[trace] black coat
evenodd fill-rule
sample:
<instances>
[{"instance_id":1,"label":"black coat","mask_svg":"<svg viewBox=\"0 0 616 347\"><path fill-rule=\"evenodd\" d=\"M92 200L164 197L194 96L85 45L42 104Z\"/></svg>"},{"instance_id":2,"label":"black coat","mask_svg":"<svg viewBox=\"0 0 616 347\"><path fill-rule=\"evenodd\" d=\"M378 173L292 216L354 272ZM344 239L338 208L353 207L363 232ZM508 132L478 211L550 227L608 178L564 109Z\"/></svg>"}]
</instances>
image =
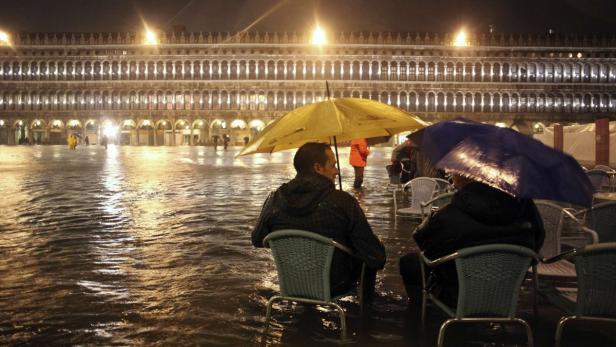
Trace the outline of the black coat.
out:
<instances>
[{"instance_id":1,"label":"black coat","mask_svg":"<svg viewBox=\"0 0 616 347\"><path fill-rule=\"evenodd\" d=\"M413 236L419 247L429 259L435 259L467 247L496 243L502 243L522 246L538 251L542 246L545 236L542 220L536 207L531 199L519 199L481 183L473 182L468 184L453 195L452 202L437 212L416 229ZM457 275L454 262L449 262L438 268L439 281L447 286L457 287Z\"/></svg>"},{"instance_id":2,"label":"black coat","mask_svg":"<svg viewBox=\"0 0 616 347\"><path fill-rule=\"evenodd\" d=\"M263 247L263 240L270 232L283 229L297 229L311 231L330 238L354 250L357 256L363 260L367 266L373 269L382 269L385 263L385 251L382 244L374 234L362 210L354 197L342 191L336 190L333 182L318 174L298 175L289 182L284 184L269 196L264 205L260 216L252 233L252 242L255 247ZM356 275L357 261L343 252L336 250L333 257L331 277L332 288L355 280Z\"/></svg>"}]
</instances>

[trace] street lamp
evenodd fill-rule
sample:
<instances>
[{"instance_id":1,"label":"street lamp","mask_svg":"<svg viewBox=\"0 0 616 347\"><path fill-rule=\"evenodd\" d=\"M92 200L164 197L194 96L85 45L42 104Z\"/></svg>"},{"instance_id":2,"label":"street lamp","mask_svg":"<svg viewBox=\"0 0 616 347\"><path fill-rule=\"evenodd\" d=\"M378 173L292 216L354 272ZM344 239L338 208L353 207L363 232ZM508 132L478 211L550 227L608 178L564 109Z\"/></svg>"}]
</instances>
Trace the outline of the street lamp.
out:
<instances>
[{"instance_id":1,"label":"street lamp","mask_svg":"<svg viewBox=\"0 0 616 347\"><path fill-rule=\"evenodd\" d=\"M144 35L144 44L154 46L158 44L159 42L156 34L148 28L146 26L146 29Z\"/></svg>"},{"instance_id":2,"label":"street lamp","mask_svg":"<svg viewBox=\"0 0 616 347\"><path fill-rule=\"evenodd\" d=\"M326 34L324 30L317 23L317 25L312 34L310 42L311 44L319 46L325 45L327 42Z\"/></svg>"},{"instance_id":3,"label":"street lamp","mask_svg":"<svg viewBox=\"0 0 616 347\"><path fill-rule=\"evenodd\" d=\"M468 41L466 32L462 29L456 35L453 41L453 46L460 47L465 47L470 45Z\"/></svg>"},{"instance_id":4,"label":"street lamp","mask_svg":"<svg viewBox=\"0 0 616 347\"><path fill-rule=\"evenodd\" d=\"M0 46L5 45L10 45L10 38L8 33L3 31L0 31Z\"/></svg>"}]
</instances>

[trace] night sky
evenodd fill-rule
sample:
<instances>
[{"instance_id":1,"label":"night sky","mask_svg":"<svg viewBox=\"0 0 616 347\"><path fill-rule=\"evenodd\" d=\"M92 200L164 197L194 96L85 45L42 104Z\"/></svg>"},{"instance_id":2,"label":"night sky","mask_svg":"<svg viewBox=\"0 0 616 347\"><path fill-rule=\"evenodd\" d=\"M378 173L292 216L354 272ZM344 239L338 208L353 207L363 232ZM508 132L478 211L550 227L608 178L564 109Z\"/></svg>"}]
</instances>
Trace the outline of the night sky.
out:
<instances>
[{"instance_id":1,"label":"night sky","mask_svg":"<svg viewBox=\"0 0 616 347\"><path fill-rule=\"evenodd\" d=\"M154 28L169 31L182 25L188 31L224 31L235 32L247 29L254 31L309 31L317 18L328 31L454 32L463 27L472 32L487 32L490 25L496 27L496 32L513 33L546 33L551 28L557 33L616 33L616 0L405 0L285 0L103 0L49 0L45 1L21 0L0 0L0 28L9 31L44 32L122 32L143 30L141 18Z\"/></svg>"}]
</instances>

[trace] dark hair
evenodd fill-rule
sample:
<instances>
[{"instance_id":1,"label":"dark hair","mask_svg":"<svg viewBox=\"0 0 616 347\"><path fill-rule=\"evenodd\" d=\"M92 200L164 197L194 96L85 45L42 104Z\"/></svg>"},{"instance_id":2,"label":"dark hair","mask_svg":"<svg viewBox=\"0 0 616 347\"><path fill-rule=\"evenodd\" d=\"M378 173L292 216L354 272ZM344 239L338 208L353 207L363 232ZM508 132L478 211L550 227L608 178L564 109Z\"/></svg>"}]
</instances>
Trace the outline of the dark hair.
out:
<instances>
[{"instance_id":1,"label":"dark hair","mask_svg":"<svg viewBox=\"0 0 616 347\"><path fill-rule=\"evenodd\" d=\"M304 174L314 172L313 165L317 163L324 166L327 160L326 150L331 148L328 144L322 143L309 142L301 146L296 153L294 157L293 164L298 174Z\"/></svg>"}]
</instances>

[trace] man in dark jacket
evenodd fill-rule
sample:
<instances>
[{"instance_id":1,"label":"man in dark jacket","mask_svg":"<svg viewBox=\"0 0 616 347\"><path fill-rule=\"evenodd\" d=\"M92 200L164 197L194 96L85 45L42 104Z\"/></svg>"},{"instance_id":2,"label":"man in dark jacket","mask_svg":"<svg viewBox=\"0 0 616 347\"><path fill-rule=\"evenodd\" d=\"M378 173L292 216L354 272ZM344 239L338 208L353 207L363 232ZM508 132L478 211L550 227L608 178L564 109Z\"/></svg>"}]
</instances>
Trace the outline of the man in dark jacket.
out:
<instances>
[{"instance_id":1,"label":"man in dark jacket","mask_svg":"<svg viewBox=\"0 0 616 347\"><path fill-rule=\"evenodd\" d=\"M273 192L265 202L260 216L252 233L252 242L255 247L263 247L263 240L270 232L283 229L299 229L314 232L332 239L353 249L359 260L336 249L332 262L331 283L333 295L343 294L352 288L361 275L361 261L366 262L367 268L367 296L370 296L377 270L382 269L385 263L385 253L383 245L374 234L360 206L352 196L335 188L334 182L338 172L334 155L328 144L319 143L307 143L298 150L294 158L294 166L297 172L296 177Z\"/></svg>"},{"instance_id":2,"label":"man in dark jacket","mask_svg":"<svg viewBox=\"0 0 616 347\"><path fill-rule=\"evenodd\" d=\"M416 243L428 258L433 260L452 253L463 248L487 244L502 243L522 246L537 251L541 248L545 235L541 218L537 209L531 199L519 199L482 183L471 180L458 175L453 175L454 184L458 190L454 195L450 204L444 207L420 225L413 234ZM447 262L436 268L431 279L433 285L437 286L440 291L439 298L448 304L456 306L458 288L457 275L454 262ZM414 300L420 291L421 277L419 256L416 252L403 256L400 260L400 269L409 297Z\"/></svg>"}]
</instances>

